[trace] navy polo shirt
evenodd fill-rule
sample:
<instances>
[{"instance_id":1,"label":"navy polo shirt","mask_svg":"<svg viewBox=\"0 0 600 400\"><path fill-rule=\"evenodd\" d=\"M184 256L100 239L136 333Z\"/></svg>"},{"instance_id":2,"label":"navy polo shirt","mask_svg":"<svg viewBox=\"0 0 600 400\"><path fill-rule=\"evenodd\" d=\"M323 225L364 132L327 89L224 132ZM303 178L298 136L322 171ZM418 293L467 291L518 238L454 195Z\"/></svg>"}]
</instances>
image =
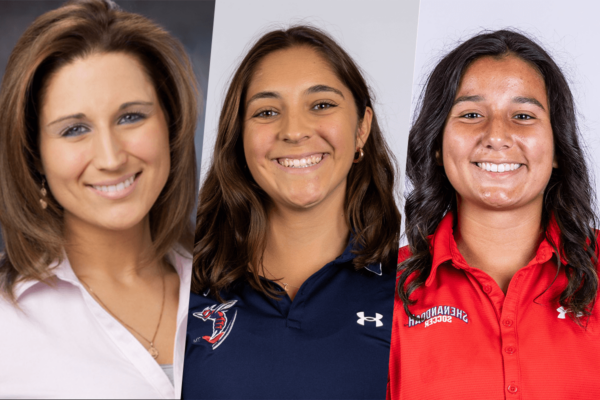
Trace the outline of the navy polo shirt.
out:
<instances>
[{"instance_id":1,"label":"navy polo shirt","mask_svg":"<svg viewBox=\"0 0 600 400\"><path fill-rule=\"evenodd\" d=\"M395 287L395 272L383 272L381 264L371 265L357 271L352 264L353 255L350 244L341 256L323 267L304 282L293 302L278 284L270 282L282 295L279 300L272 299L252 288L248 282L239 280L223 296L225 302L221 304L208 295L191 293L182 392L182 398L226 399L384 399L386 395Z\"/></svg>"}]
</instances>

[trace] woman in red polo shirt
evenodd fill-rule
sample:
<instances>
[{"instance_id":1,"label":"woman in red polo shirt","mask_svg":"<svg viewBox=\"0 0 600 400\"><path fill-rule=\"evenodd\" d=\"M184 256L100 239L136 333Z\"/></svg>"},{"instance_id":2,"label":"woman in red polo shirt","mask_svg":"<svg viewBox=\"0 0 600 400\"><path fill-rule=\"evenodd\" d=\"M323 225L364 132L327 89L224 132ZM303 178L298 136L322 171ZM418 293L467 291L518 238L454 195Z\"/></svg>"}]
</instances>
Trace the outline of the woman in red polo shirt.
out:
<instances>
[{"instance_id":1,"label":"woman in red polo shirt","mask_svg":"<svg viewBox=\"0 0 600 400\"><path fill-rule=\"evenodd\" d=\"M597 398L600 393L600 325L598 307L594 307L598 285L598 249L592 187L579 140L572 94L560 69L541 47L523 35L508 30L474 36L445 56L430 75L419 113L409 136L407 174L414 188L407 198L405 210L408 247L401 250L399 258L398 291L395 306L388 398L396 399L556 399Z\"/></svg>"}]
</instances>

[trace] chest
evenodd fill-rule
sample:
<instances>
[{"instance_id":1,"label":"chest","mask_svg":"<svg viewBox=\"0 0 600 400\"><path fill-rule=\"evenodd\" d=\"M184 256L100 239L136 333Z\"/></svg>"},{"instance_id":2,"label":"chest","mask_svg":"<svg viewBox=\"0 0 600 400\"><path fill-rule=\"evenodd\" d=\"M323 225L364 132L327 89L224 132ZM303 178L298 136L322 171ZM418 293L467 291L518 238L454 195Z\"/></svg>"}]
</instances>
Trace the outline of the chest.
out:
<instances>
[{"instance_id":1,"label":"chest","mask_svg":"<svg viewBox=\"0 0 600 400\"><path fill-rule=\"evenodd\" d=\"M452 268L441 270L432 285L421 291L416 304L411 310L423 320L409 319L397 299L395 327L398 332L398 349L390 365L400 377L399 385L392 390L400 393L400 398L412 398L418 391L420 398L442 398L452 396L468 399L484 398L497 399L535 399L590 398L591 393L600 394L600 384L592 375L600 366L600 336L597 307L585 328L578 326L558 303L556 299L567 281L561 276L552 283L556 269L542 268L521 271L514 276L505 295L490 277L474 275Z\"/></svg>"},{"instance_id":2,"label":"chest","mask_svg":"<svg viewBox=\"0 0 600 400\"><path fill-rule=\"evenodd\" d=\"M394 276L360 275L351 270L349 274L335 275L303 285L292 303L285 295L279 300L270 299L247 287L227 298L227 302L236 302L221 314L209 311L215 302L202 296L193 296L188 325L183 394L183 398L266 398L384 398L386 386L393 310ZM209 343L217 337L217 342Z\"/></svg>"}]
</instances>

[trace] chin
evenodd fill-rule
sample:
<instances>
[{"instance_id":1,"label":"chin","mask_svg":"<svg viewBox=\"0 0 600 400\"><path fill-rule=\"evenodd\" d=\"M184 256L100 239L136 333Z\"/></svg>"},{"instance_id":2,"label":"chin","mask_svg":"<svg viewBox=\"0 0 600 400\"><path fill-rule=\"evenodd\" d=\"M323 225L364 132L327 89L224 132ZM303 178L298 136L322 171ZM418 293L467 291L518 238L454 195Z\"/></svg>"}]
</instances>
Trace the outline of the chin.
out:
<instances>
[{"instance_id":1,"label":"chin","mask_svg":"<svg viewBox=\"0 0 600 400\"><path fill-rule=\"evenodd\" d=\"M509 209L514 207L516 202L515 198L505 192L501 191L502 192L487 192L483 193L480 199L486 206L492 209Z\"/></svg>"},{"instance_id":2,"label":"chin","mask_svg":"<svg viewBox=\"0 0 600 400\"><path fill-rule=\"evenodd\" d=\"M89 222L91 225L95 225L100 228L115 231L125 231L134 228L144 221L147 214L142 214L133 210L129 212L108 213L104 215L97 215L94 220Z\"/></svg>"}]
</instances>

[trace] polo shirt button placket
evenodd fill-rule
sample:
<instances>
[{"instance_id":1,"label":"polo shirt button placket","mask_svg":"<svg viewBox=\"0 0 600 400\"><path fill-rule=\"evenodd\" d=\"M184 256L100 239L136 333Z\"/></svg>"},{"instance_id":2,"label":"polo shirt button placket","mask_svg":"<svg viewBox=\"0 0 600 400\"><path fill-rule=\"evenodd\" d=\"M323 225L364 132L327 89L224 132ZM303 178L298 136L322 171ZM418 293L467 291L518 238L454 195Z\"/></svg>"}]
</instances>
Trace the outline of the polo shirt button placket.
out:
<instances>
[{"instance_id":1,"label":"polo shirt button placket","mask_svg":"<svg viewBox=\"0 0 600 400\"><path fill-rule=\"evenodd\" d=\"M518 387L516 385L512 384L507 387L507 391L510 392L508 393L513 395L517 394L518 390Z\"/></svg>"},{"instance_id":2,"label":"polo shirt button placket","mask_svg":"<svg viewBox=\"0 0 600 400\"><path fill-rule=\"evenodd\" d=\"M488 284L484 285L483 289L485 293L489 295L492 291L492 286Z\"/></svg>"}]
</instances>

